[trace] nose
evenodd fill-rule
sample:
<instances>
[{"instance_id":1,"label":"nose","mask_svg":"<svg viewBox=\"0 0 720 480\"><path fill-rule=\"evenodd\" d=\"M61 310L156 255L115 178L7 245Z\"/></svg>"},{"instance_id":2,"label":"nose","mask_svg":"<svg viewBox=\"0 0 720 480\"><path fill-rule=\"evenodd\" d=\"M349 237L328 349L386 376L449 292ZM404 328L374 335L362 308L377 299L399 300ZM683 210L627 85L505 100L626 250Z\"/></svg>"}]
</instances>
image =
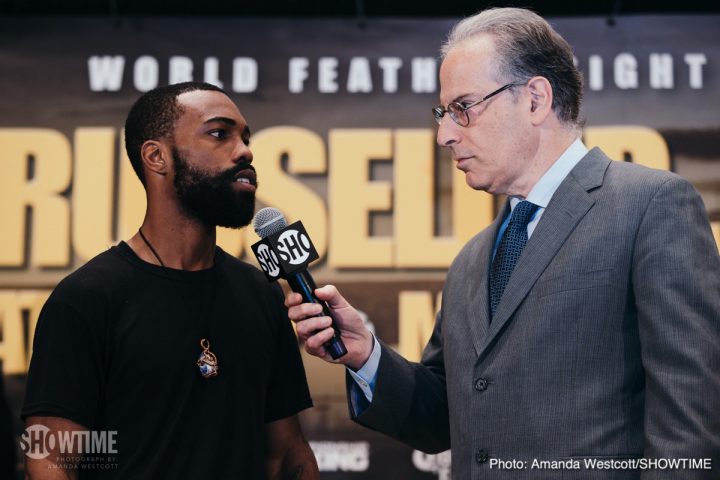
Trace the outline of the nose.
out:
<instances>
[{"instance_id":1,"label":"nose","mask_svg":"<svg viewBox=\"0 0 720 480\"><path fill-rule=\"evenodd\" d=\"M253 160L253 154L249 146L243 142L239 141L233 156L235 163L244 163L251 164Z\"/></svg>"},{"instance_id":2,"label":"nose","mask_svg":"<svg viewBox=\"0 0 720 480\"><path fill-rule=\"evenodd\" d=\"M442 147L448 147L459 142L460 140L459 129L460 127L450 118L449 114L446 113L442 118L438 126L437 137L437 144Z\"/></svg>"}]
</instances>

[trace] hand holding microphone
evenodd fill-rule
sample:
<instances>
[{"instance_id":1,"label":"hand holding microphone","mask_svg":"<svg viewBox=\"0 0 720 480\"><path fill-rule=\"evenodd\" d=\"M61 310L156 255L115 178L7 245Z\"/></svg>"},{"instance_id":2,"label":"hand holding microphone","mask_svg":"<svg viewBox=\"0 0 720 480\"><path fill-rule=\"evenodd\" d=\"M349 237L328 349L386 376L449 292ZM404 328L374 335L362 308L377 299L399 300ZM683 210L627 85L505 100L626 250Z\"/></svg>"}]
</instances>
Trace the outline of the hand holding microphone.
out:
<instances>
[{"instance_id":1,"label":"hand holding microphone","mask_svg":"<svg viewBox=\"0 0 720 480\"><path fill-rule=\"evenodd\" d=\"M285 303L288 308L288 316L296 325L297 334L305 343L305 348L308 353L328 361L333 361L323 346L332 336L334 332L339 330L344 344L349 352L338 361L353 369L357 370L364 365L372 352L374 340L372 335L366 327L357 311L347 302L333 285L328 285L316 290L316 297L328 304L332 313L332 318L324 316L317 316L321 310L319 305L311 303L305 303L300 294L291 292L287 294Z\"/></svg>"},{"instance_id":2,"label":"hand holding microphone","mask_svg":"<svg viewBox=\"0 0 720 480\"><path fill-rule=\"evenodd\" d=\"M317 290L323 298L316 296L316 284L307 270L308 264L319 257L301 222L296 222L288 226L282 213L274 208L264 208L257 213L253 221L253 227L262 240L251 246L262 269L270 281L285 278L292 290L298 294L287 294L286 304L289 308L288 317L296 323L299 337L306 341L306 349L312 354L328 360L328 356L334 360L342 358L342 362L353 368L358 368L368 357L372 348L372 335L364 327L358 314L332 286ZM352 343L351 355L345 357L348 351L341 337L341 326L343 337ZM359 361L363 361L359 366L354 365Z\"/></svg>"}]
</instances>

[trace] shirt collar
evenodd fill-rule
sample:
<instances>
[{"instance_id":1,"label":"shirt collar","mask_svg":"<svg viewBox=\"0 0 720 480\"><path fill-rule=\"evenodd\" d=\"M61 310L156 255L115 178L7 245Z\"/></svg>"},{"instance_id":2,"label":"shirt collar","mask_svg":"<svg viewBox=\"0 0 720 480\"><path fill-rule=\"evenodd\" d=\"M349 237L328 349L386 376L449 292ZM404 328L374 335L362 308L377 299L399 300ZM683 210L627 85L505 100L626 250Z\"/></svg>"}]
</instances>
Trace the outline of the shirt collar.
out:
<instances>
[{"instance_id":1,"label":"shirt collar","mask_svg":"<svg viewBox=\"0 0 720 480\"><path fill-rule=\"evenodd\" d=\"M546 208L555 192L562 182L572 170L589 151L580 138L577 138L553 164L540 179L531 190L526 199L542 208ZM511 208L513 208L523 199L513 196L510 200Z\"/></svg>"}]
</instances>

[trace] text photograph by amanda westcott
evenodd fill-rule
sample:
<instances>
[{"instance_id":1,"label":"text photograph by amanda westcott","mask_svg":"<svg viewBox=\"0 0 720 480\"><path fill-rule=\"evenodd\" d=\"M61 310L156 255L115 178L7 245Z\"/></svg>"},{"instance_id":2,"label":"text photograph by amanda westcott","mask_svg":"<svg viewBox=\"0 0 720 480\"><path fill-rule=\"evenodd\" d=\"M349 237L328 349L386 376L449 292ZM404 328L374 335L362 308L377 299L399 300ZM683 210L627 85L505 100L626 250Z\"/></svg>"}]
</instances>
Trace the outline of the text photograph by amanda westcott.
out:
<instances>
[{"instance_id":1,"label":"text photograph by amanda westcott","mask_svg":"<svg viewBox=\"0 0 720 480\"><path fill-rule=\"evenodd\" d=\"M435 142L436 125L430 109L438 103L439 46L456 19L420 20L369 20L363 29L351 20L190 19L136 18L121 20L68 17L60 19L0 19L0 350L6 395L14 419L19 459L52 441L42 431L25 432L18 418L39 310L57 282L92 257L134 234L142 221L146 199L123 149L122 127L129 108L142 93L160 85L200 79L223 87L237 104L252 130L251 146L259 180L258 207L278 207L290 223L301 220L320 258L310 268L318 284L335 283L352 304L363 311L378 337L410 359L418 360L431 332L447 267L466 241L493 221L501 200L466 187L464 176ZM690 180L703 198L718 242L720 227L720 108L720 16L632 16L609 25L603 17L548 19L572 46L585 82L583 139L588 147L600 146L611 158L673 171ZM449 479L451 469L449 452L426 455L349 421L343 368L303 355L315 407L300 415L324 479ZM250 247L260 239L251 229L219 231L218 242L227 252L257 265ZM111 432L91 432L88 443L102 442L105 461L123 447ZM703 469L702 459L664 459L668 462L631 468ZM511 459L495 459L497 469L532 469ZM574 469L574 465L537 464L546 469Z\"/></svg>"}]
</instances>

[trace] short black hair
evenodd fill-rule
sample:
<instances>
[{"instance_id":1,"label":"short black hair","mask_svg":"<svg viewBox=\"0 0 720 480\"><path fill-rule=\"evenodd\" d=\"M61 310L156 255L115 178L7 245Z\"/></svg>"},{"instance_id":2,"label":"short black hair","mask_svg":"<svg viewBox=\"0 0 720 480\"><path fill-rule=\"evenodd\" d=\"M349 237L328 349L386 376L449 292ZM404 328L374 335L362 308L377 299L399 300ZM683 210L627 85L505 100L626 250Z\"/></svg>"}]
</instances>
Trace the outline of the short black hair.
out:
<instances>
[{"instance_id":1,"label":"short black hair","mask_svg":"<svg viewBox=\"0 0 720 480\"><path fill-rule=\"evenodd\" d=\"M212 84L201 82L185 82L158 87L143 94L133 105L127 117L125 124L125 148L133 168L141 182L145 185L145 179L141 155L141 147L145 141L164 138L172 134L176 121L184 111L177 101L177 96L190 91L203 90L217 91L228 95L224 90Z\"/></svg>"}]
</instances>

